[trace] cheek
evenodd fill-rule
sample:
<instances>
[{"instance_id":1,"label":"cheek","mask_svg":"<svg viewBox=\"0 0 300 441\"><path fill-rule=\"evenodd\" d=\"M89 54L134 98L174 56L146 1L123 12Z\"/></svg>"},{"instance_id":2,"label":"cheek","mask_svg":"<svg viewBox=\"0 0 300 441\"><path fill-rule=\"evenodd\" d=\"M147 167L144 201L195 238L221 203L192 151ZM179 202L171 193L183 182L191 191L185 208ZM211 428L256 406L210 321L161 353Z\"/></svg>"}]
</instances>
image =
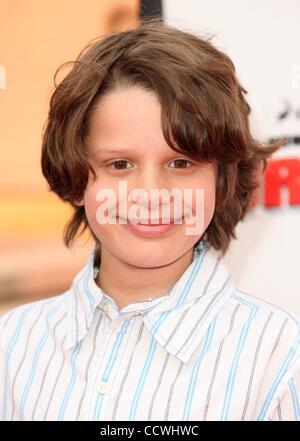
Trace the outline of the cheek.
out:
<instances>
[{"instance_id":1,"label":"cheek","mask_svg":"<svg viewBox=\"0 0 300 441\"><path fill-rule=\"evenodd\" d=\"M216 192L215 189L215 185L211 185L206 187L205 186L204 195L204 199L205 207L209 208L215 205L215 196Z\"/></svg>"},{"instance_id":2,"label":"cheek","mask_svg":"<svg viewBox=\"0 0 300 441\"><path fill-rule=\"evenodd\" d=\"M93 230L94 232L105 233L109 227L111 222L108 219L116 213L117 202L118 198L116 190L110 187L108 187L98 182L88 186L86 189L84 197L85 212L89 225ZM102 220L104 215L105 220L104 223L99 221L99 216Z\"/></svg>"},{"instance_id":3,"label":"cheek","mask_svg":"<svg viewBox=\"0 0 300 441\"><path fill-rule=\"evenodd\" d=\"M216 196L215 181L214 179L208 179L207 181L203 182L194 189L193 206L193 210L194 216L199 216L204 215L204 224L208 225L211 220L214 213ZM198 196L197 193L197 189L201 189L198 192Z\"/></svg>"},{"instance_id":4,"label":"cheek","mask_svg":"<svg viewBox=\"0 0 300 441\"><path fill-rule=\"evenodd\" d=\"M96 200L99 187L98 185L91 185L86 188L84 196L84 201L86 217L87 217L89 225L94 229L99 227L100 226L96 218L96 214L98 206L103 202L101 202Z\"/></svg>"},{"instance_id":5,"label":"cheek","mask_svg":"<svg viewBox=\"0 0 300 441\"><path fill-rule=\"evenodd\" d=\"M209 224L213 216L215 208L215 189L213 188L208 188L204 196L205 223L206 225Z\"/></svg>"}]
</instances>

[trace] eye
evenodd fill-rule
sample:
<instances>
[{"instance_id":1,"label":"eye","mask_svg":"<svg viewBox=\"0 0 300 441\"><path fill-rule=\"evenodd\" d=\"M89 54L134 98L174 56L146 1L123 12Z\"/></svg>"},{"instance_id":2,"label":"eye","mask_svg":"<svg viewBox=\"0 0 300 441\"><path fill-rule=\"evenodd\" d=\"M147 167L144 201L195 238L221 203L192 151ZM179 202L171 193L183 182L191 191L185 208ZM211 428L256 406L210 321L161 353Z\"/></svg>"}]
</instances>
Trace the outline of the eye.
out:
<instances>
[{"instance_id":1,"label":"eye","mask_svg":"<svg viewBox=\"0 0 300 441\"><path fill-rule=\"evenodd\" d=\"M127 167L127 164L129 164L129 161L125 160L116 160L112 162L108 165L112 165L114 164L117 166L112 168L116 169L125 169L130 168L132 167Z\"/></svg>"},{"instance_id":2,"label":"eye","mask_svg":"<svg viewBox=\"0 0 300 441\"><path fill-rule=\"evenodd\" d=\"M188 168L193 164L185 159L177 159L172 161L171 161L170 165L172 162L177 165L174 167L170 167L173 168ZM191 164L187 167L185 167L185 164Z\"/></svg>"}]
</instances>

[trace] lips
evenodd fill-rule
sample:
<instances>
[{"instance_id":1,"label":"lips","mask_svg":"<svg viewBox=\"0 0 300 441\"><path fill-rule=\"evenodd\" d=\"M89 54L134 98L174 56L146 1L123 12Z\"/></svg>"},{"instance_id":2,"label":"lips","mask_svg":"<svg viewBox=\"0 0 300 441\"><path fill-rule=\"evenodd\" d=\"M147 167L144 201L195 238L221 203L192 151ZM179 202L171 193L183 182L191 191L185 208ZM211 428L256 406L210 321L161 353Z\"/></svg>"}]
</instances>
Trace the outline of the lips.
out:
<instances>
[{"instance_id":1,"label":"lips","mask_svg":"<svg viewBox=\"0 0 300 441\"><path fill-rule=\"evenodd\" d=\"M131 224L139 225L143 225L156 226L174 224L176 221L173 219L167 220L165 219L166 222L164 224L163 219L164 218L160 218L155 220L153 219L140 219L136 222L135 223L134 219L126 219L127 222ZM177 221L181 219L181 218L177 220ZM123 217L122 220L124 221Z\"/></svg>"},{"instance_id":2,"label":"lips","mask_svg":"<svg viewBox=\"0 0 300 441\"><path fill-rule=\"evenodd\" d=\"M174 219L171 219L167 222L163 223L163 219L161 218L156 220L150 219L151 220L147 219L139 220L138 225L140 224L145 225L153 225L151 226L162 225L172 224L174 223Z\"/></svg>"}]
</instances>

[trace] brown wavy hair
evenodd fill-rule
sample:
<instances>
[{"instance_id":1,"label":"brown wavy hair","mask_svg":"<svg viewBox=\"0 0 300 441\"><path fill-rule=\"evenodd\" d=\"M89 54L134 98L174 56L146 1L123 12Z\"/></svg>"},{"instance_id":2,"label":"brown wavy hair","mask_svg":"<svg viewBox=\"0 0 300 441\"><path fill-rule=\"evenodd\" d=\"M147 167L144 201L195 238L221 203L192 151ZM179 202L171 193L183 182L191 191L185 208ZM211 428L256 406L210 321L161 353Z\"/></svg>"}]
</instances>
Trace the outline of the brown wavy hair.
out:
<instances>
[{"instance_id":1,"label":"brown wavy hair","mask_svg":"<svg viewBox=\"0 0 300 441\"><path fill-rule=\"evenodd\" d=\"M234 228L250 209L253 192L258 188L269 157L284 144L282 140L269 144L254 139L250 133L248 119L251 109L245 98L247 92L238 80L233 62L226 54L216 48L210 41L212 37L203 37L165 24L160 18L143 19L138 27L94 39L81 51L76 60L60 66L54 76L55 89L51 97L49 114L43 130L41 165L43 174L53 192L73 207L73 214L66 225L63 234L64 244L69 248L76 235L89 228L84 207L75 205L75 201L82 199L90 171L95 177L95 172L89 161L88 149L85 142L89 129L90 116L101 97L113 90L137 85L148 91L154 91L162 107L161 125L164 137L171 149L188 155L195 160L210 162L216 160L218 165L215 213L203 236L208 244L224 255L232 238L236 239ZM56 75L71 62L73 67L60 83L56 86ZM89 229L99 247L99 239Z\"/></svg>"}]
</instances>

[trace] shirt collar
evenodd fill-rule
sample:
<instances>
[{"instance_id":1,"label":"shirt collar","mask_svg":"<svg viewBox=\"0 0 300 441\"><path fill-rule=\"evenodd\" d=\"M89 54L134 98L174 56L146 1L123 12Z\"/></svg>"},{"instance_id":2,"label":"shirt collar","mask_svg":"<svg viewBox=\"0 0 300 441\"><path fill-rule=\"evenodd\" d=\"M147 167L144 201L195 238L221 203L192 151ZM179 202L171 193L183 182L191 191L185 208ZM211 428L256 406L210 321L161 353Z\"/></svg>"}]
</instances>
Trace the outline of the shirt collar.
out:
<instances>
[{"instance_id":1,"label":"shirt collar","mask_svg":"<svg viewBox=\"0 0 300 441\"><path fill-rule=\"evenodd\" d=\"M202 340L209 327L213 326L215 317L234 290L234 285L219 253L207 245L204 241L200 239L194 247L193 261L174 285L169 295L163 298L148 309L141 311L145 325L159 345L185 363L188 363ZM97 247L90 254L86 265L76 276L73 281L69 297L70 304L68 309L69 321L69 332L67 338L67 348L71 348L84 338L90 327L97 308L103 298L103 292L94 279Z\"/></svg>"}]
</instances>

